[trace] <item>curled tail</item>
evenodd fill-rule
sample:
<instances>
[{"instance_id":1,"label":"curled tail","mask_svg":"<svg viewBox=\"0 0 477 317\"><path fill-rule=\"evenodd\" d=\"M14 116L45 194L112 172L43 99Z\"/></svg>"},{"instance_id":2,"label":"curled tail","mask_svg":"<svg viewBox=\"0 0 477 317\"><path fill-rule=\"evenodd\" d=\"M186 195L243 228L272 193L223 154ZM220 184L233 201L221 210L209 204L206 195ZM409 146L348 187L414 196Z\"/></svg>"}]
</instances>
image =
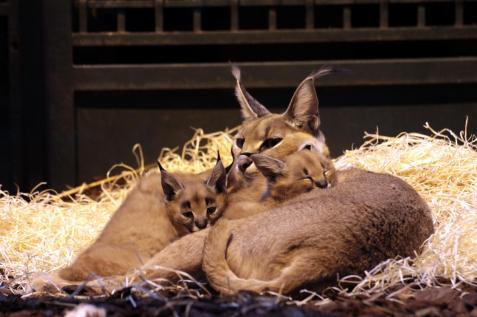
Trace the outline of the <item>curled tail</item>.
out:
<instances>
[{"instance_id":1,"label":"curled tail","mask_svg":"<svg viewBox=\"0 0 477 317\"><path fill-rule=\"evenodd\" d=\"M226 257L228 246L233 237L230 221L222 219L212 228L207 238L204 249L203 270L206 274L211 286L222 294L227 295L231 295L243 290L251 291L259 293L268 289L272 290L277 289L275 280L269 281L264 281L253 279L244 279L239 277L233 272L228 263Z\"/></svg>"},{"instance_id":2,"label":"curled tail","mask_svg":"<svg viewBox=\"0 0 477 317\"><path fill-rule=\"evenodd\" d=\"M238 278L228 265L226 257L227 249L228 245L232 239L232 235L230 223L228 220L222 219L212 228L205 242L202 267L211 285L218 291L224 294L230 294L230 283Z\"/></svg>"}]
</instances>

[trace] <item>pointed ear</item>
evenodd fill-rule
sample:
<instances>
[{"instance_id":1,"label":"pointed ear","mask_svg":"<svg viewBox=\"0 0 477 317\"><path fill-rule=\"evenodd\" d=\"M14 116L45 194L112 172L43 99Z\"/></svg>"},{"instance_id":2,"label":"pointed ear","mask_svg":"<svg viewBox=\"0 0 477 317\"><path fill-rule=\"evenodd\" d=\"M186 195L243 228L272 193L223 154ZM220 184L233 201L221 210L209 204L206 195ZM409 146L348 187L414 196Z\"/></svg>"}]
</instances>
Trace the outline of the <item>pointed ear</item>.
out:
<instances>
[{"instance_id":1,"label":"pointed ear","mask_svg":"<svg viewBox=\"0 0 477 317\"><path fill-rule=\"evenodd\" d=\"M270 113L268 109L250 95L245 89L241 82L241 74L240 70L236 65L232 65L232 74L236 80L235 94L241 107L242 115L243 119L247 119L260 117Z\"/></svg>"},{"instance_id":2,"label":"pointed ear","mask_svg":"<svg viewBox=\"0 0 477 317\"><path fill-rule=\"evenodd\" d=\"M226 191L226 177L227 173L225 168L221 160L220 155L218 152L217 161L209 177L206 182L206 185L215 189L217 193L222 193Z\"/></svg>"},{"instance_id":3,"label":"pointed ear","mask_svg":"<svg viewBox=\"0 0 477 317\"><path fill-rule=\"evenodd\" d=\"M167 172L162 166L158 160L157 163L161 172L161 183L164 194L167 201L170 201L174 199L178 191L179 191L184 188L183 187L181 183L172 175Z\"/></svg>"},{"instance_id":4,"label":"pointed ear","mask_svg":"<svg viewBox=\"0 0 477 317\"><path fill-rule=\"evenodd\" d=\"M284 114L292 123L296 127L308 130L314 134L316 134L320 125L318 110L319 103L314 84L315 80L332 72L331 68L327 67L321 67L318 71L313 73L303 80L296 89L288 107Z\"/></svg>"},{"instance_id":5,"label":"pointed ear","mask_svg":"<svg viewBox=\"0 0 477 317\"><path fill-rule=\"evenodd\" d=\"M251 158L259 171L264 175L267 179L272 181L275 180L277 176L281 175L284 171L286 167L285 163L283 161L261 154L252 154Z\"/></svg>"}]
</instances>

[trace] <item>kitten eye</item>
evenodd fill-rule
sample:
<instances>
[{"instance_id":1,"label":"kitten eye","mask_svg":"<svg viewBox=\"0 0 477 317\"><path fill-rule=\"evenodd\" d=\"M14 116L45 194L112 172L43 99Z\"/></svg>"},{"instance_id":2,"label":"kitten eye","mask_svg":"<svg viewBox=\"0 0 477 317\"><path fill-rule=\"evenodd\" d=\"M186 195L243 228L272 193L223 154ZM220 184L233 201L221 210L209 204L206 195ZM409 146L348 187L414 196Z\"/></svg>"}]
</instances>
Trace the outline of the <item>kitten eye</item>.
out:
<instances>
[{"instance_id":1,"label":"kitten eye","mask_svg":"<svg viewBox=\"0 0 477 317\"><path fill-rule=\"evenodd\" d=\"M208 207L207 210L207 215L210 216L216 211L216 207Z\"/></svg>"},{"instance_id":2,"label":"kitten eye","mask_svg":"<svg viewBox=\"0 0 477 317\"><path fill-rule=\"evenodd\" d=\"M269 149L275 146L282 141L282 138L267 138L262 144L260 148L261 151L268 149Z\"/></svg>"},{"instance_id":3,"label":"kitten eye","mask_svg":"<svg viewBox=\"0 0 477 317\"><path fill-rule=\"evenodd\" d=\"M236 142L237 147L242 148L244 144L244 140L245 142L244 138L238 138L237 137Z\"/></svg>"},{"instance_id":4,"label":"kitten eye","mask_svg":"<svg viewBox=\"0 0 477 317\"><path fill-rule=\"evenodd\" d=\"M192 219L193 217L194 216L192 211L186 211L182 212L182 214L184 217Z\"/></svg>"},{"instance_id":5,"label":"kitten eye","mask_svg":"<svg viewBox=\"0 0 477 317\"><path fill-rule=\"evenodd\" d=\"M181 205L182 209L190 209L191 207L191 205L189 201L185 201L187 202L183 202Z\"/></svg>"}]
</instances>

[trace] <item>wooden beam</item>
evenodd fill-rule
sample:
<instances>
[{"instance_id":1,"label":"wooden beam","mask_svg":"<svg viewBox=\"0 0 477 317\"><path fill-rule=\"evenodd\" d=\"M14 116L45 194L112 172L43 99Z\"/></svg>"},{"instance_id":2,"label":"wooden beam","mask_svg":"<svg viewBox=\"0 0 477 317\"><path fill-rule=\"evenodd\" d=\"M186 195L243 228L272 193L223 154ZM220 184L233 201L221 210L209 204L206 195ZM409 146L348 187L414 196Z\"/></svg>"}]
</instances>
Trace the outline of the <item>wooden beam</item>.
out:
<instances>
[{"instance_id":1,"label":"wooden beam","mask_svg":"<svg viewBox=\"0 0 477 317\"><path fill-rule=\"evenodd\" d=\"M320 79L318 85L327 86L400 85L447 84L477 83L477 57L468 57L464 58L439 58L372 60L342 61L325 61L244 63L239 64L244 75L244 82L249 87L275 88L280 87L293 87L312 71L324 64L334 66L338 69L346 69L346 71ZM230 89L234 86L228 63L215 63L213 64L177 64L161 65L157 64L141 65L79 65L75 67L75 85L78 90L89 91L128 90L200 89L223 88Z\"/></svg>"},{"instance_id":2,"label":"wooden beam","mask_svg":"<svg viewBox=\"0 0 477 317\"><path fill-rule=\"evenodd\" d=\"M168 45L221 45L254 44L309 43L344 42L390 41L437 40L460 40L477 39L477 26L466 26L464 27L445 27L420 29L416 28L358 29L341 30L343 29L309 30L304 31L296 30L261 31L210 31L199 33L188 32L160 33L100 33L88 34L74 33L73 38L74 46L145 46Z\"/></svg>"}]
</instances>

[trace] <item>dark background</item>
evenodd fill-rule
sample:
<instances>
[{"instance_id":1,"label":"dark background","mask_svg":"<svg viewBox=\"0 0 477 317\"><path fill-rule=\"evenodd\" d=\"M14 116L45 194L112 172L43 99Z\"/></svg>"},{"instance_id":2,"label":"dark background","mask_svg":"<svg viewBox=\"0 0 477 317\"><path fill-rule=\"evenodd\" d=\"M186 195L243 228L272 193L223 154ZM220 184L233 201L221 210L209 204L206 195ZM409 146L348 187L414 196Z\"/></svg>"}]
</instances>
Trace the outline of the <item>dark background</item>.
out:
<instances>
[{"instance_id":1,"label":"dark background","mask_svg":"<svg viewBox=\"0 0 477 317\"><path fill-rule=\"evenodd\" d=\"M136 164L130 148L136 143L142 144L148 163L153 162L162 147L180 145L190 138L196 126L211 132L240 124L240 114L233 92L234 82L229 71L229 60L241 66L244 83L255 97L275 111L284 111L297 84L309 73L325 63L346 70L317 82L323 128L334 156L361 144L364 131L393 135L403 131L424 132L422 126L427 120L435 129L448 128L460 131L469 115L469 132L476 132L477 102L477 1L376 0L354 1L307 0L177 1L108 0L54 1L0 0L0 183L3 189L28 191L41 180L57 190L102 177L114 163Z\"/></svg>"}]
</instances>

